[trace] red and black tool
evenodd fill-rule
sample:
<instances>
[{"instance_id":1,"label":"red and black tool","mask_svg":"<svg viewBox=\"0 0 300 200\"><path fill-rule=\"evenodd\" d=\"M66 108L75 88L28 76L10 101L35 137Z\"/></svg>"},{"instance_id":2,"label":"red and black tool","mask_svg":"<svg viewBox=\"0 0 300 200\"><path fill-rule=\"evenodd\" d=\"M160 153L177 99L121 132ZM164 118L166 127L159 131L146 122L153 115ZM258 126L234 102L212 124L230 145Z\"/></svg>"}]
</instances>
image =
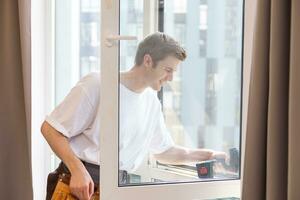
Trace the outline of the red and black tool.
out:
<instances>
[{"instance_id":1,"label":"red and black tool","mask_svg":"<svg viewBox=\"0 0 300 200\"><path fill-rule=\"evenodd\" d=\"M229 172L231 172L238 173L239 171L240 160L239 151L238 152L237 148L232 148L230 149L229 150L229 163L228 165L225 161L225 159L217 159L204 161L196 164L197 171L199 179L200 178L213 178L215 175L215 165L221 165L223 169Z\"/></svg>"}]
</instances>

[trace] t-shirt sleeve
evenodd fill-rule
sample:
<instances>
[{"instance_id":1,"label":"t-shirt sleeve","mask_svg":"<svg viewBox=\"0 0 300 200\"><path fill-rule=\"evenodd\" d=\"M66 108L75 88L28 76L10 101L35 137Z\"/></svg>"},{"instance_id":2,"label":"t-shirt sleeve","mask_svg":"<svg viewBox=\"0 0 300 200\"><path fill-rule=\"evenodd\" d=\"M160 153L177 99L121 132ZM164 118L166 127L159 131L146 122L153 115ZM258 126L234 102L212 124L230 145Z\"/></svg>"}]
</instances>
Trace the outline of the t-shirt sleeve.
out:
<instances>
[{"instance_id":1,"label":"t-shirt sleeve","mask_svg":"<svg viewBox=\"0 0 300 200\"><path fill-rule=\"evenodd\" d=\"M86 80L80 82L74 87L60 104L52 111L50 115L47 115L45 120L54 128L68 138L70 138L80 134L85 130L90 127L95 117L97 108L97 102L93 100L90 96L93 88L90 83Z\"/></svg>"},{"instance_id":2,"label":"t-shirt sleeve","mask_svg":"<svg viewBox=\"0 0 300 200\"><path fill-rule=\"evenodd\" d=\"M154 129L155 131L151 140L150 147L150 153L155 154L159 154L169 149L175 145L173 140L165 124L165 122L162 111L160 109L159 112L159 117L156 128Z\"/></svg>"}]
</instances>

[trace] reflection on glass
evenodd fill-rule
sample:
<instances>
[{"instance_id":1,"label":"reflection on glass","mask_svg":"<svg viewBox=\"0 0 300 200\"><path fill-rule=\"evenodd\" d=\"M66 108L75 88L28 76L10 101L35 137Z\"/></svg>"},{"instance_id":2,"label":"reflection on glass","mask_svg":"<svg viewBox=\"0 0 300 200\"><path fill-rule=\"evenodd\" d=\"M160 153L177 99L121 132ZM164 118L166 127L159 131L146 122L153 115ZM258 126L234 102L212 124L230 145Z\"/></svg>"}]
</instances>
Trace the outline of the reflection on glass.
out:
<instances>
[{"instance_id":1,"label":"reflection on glass","mask_svg":"<svg viewBox=\"0 0 300 200\"><path fill-rule=\"evenodd\" d=\"M133 144L134 140L129 141L122 130L124 125L144 123L144 121L131 121L123 116L121 109L119 119L120 132L119 179L120 185L131 185L178 182L235 179L239 178L240 164L240 148L241 84L241 67L242 30L243 0L224 1L202 0L197 1L181 0L164 0L164 19L163 23L164 32L179 41L187 53L187 59L177 66L177 70L173 75L172 79L163 88L160 100L163 117L167 130L175 144L190 149L209 149L219 152L226 152L227 156L207 160L200 160L196 162L188 162L179 165L161 162L147 149L143 149L147 152L143 158L138 157L138 148L132 148L137 144ZM120 33L126 35L137 35L141 40L143 25L143 1L135 0L120 1ZM130 101L130 97L123 94L122 74L134 66L134 59L138 43L134 41L122 42L120 44L120 107L123 101ZM134 165L129 168L123 168L125 162L134 161L139 158L138 166ZM128 112L135 113L139 106L133 103L126 108ZM133 134L137 130L132 130L129 134ZM125 158L124 151L128 151ZM144 118L141 114L140 119ZM125 100L121 98L129 98Z\"/></svg>"}]
</instances>

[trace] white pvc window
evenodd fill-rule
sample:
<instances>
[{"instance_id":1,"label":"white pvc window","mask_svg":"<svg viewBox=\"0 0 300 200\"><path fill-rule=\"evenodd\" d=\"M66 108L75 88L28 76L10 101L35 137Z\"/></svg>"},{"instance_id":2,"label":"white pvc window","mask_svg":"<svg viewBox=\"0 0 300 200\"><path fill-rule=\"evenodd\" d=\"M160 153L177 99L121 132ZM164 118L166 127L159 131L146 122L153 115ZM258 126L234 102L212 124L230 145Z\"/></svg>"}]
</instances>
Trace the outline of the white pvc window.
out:
<instances>
[{"instance_id":1,"label":"white pvc window","mask_svg":"<svg viewBox=\"0 0 300 200\"><path fill-rule=\"evenodd\" d=\"M145 163L137 173L131 174L134 184L119 185L119 122L119 72L128 69L132 66L137 41L115 41L110 38L127 39L121 35L136 37L139 41L144 36L158 29L158 25L164 28L164 32L183 43L188 53L189 58L183 63L173 81L163 91L162 95L165 120L174 140L180 145L197 148L209 148L221 151L228 151L233 147L240 151L241 129L240 117L241 113L242 29L243 2L239 0L232 2L217 2L212 0L186 1L158 1L145 1L102 1L101 12L101 98L100 102L101 118L100 158L101 162L101 199L107 200L120 199L171 199L178 200L207 199L231 197L239 197L240 187L240 168L232 174L219 178L215 177L209 181L199 179L195 170L191 173L184 173L190 171L191 166L184 166L179 170L173 166L165 166L151 163L151 157L145 157ZM157 20L157 15L163 6L164 10L164 17ZM152 22L153 27L149 27L148 22ZM175 171L170 173L170 169Z\"/></svg>"},{"instance_id":2,"label":"white pvc window","mask_svg":"<svg viewBox=\"0 0 300 200\"><path fill-rule=\"evenodd\" d=\"M34 40L46 53L40 56L44 51L36 50L39 54L36 58L45 60L45 63L35 62L36 69L33 75L33 84L37 89L46 88L38 96L41 100L35 102L43 102L43 114L39 113L39 119L33 119L36 127L35 133L39 133L39 127L46 113L50 112L54 105L58 104L80 78L90 72L100 70L100 49L102 53L102 83L101 93L106 97L102 99L101 105L103 114L101 124L103 123L101 139L101 194L104 200L117 199L187 199L209 199L223 197L238 197L240 188L239 180L229 181L183 183L179 184L150 185L146 186L142 184L138 187L119 187L118 180L118 117L117 113L118 95L118 77L119 69L124 70L130 67L138 41L121 41L119 48L116 43L111 47L105 46L107 36L116 34L131 35L135 36L140 40L146 35L158 29L158 0L124 0L120 1L105 0L101 1L97 0L55 1L49 0L44 8L39 10L39 16L50 16L45 22L39 17L34 18L45 30L46 39ZM219 53L219 49L215 52L213 48L207 48L210 42L216 42L217 46L224 36L221 31L219 40L214 41L214 36L218 31L214 30L208 35L207 31L210 21L209 15L213 13L218 14L216 10L212 12L211 8L213 4L221 11L224 6L228 8L225 13L220 12L226 19L236 19L241 24L242 9L242 0L218 2L211 0L178 0L174 1L166 0L162 1L164 6L164 31L184 43L189 42L184 40L190 30L200 30L198 38L188 41L193 43L192 56L203 59L211 53ZM48 168L40 174L34 173L35 199L41 199L45 186L45 179L48 172L49 161L43 163L41 158L49 158L48 149L45 155L36 155L42 147L38 146L36 138L32 136L37 145L35 145L33 169ZM236 28L236 32L229 32L225 35L236 42L226 42L222 48L224 52L220 54L232 60L241 54L242 27L238 24L231 22L231 30ZM178 111L178 106L182 100L177 97L178 93L171 92L166 88L163 95L164 101L164 109L171 108L173 113ZM219 86L220 74L207 76L207 88L212 91ZM151 165L153 177L163 177L170 178L169 167L159 171L157 169L163 166ZM52 170L56 167L58 160L51 155L51 166ZM175 84L167 87L174 88L181 79L179 75L175 79ZM188 15L196 20L187 21L187 13L191 13L191 7L194 13ZM132 21L128 21L126 17L120 19L120 14L130 16ZM173 123L167 123L171 130L178 125ZM240 11L233 16L230 9ZM100 10L101 14L102 25L100 30ZM170 121L166 112L166 121ZM38 77L39 81L35 81L34 77ZM241 79L239 72L236 77ZM241 60L234 65L241 64ZM47 83L40 86L40 82ZM232 82L225 82L230 84L232 88ZM48 10L43 14L42 10ZM176 176L184 179L184 176ZM38 140L44 141L43 137ZM37 30L32 32L38 34ZM185 141L180 139L179 143ZM100 42L103 42L101 49Z\"/></svg>"}]
</instances>

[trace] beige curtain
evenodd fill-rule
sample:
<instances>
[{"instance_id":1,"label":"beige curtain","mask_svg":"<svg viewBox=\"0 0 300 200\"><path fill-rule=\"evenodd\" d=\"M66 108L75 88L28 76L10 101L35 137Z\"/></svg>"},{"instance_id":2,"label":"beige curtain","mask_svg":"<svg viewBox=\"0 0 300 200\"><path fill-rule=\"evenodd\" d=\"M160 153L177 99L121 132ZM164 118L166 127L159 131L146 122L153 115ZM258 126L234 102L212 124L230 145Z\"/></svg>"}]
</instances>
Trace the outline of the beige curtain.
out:
<instances>
[{"instance_id":1,"label":"beige curtain","mask_svg":"<svg viewBox=\"0 0 300 200\"><path fill-rule=\"evenodd\" d=\"M30 160L30 95L30 67L31 63L30 30L30 0L0 0L0 90L1 94L0 101L0 199L11 200L33 200Z\"/></svg>"},{"instance_id":2,"label":"beige curtain","mask_svg":"<svg viewBox=\"0 0 300 200\"><path fill-rule=\"evenodd\" d=\"M300 167L300 65L300 0L258 0L255 26L251 75L246 138L244 172L243 177L242 200L300 200L300 174L298 171Z\"/></svg>"}]
</instances>

